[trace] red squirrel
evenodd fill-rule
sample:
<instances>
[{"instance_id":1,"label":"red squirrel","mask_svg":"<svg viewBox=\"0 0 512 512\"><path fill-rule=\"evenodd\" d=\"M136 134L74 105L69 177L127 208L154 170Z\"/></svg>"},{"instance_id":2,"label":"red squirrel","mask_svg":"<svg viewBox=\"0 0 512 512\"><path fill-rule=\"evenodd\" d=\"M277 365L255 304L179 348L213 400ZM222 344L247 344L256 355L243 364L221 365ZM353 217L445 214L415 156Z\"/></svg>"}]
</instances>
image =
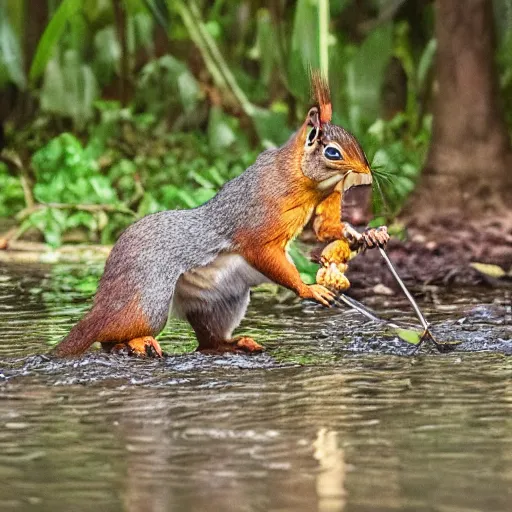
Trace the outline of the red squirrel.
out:
<instances>
[{"instance_id":1,"label":"red squirrel","mask_svg":"<svg viewBox=\"0 0 512 512\"><path fill-rule=\"evenodd\" d=\"M305 285L287 253L288 244L298 235L316 211L321 219L314 225L318 238L325 241L340 240L345 244L386 243L369 229L363 237L341 220L341 193L352 185L370 184L372 180L369 163L358 141L342 127L331 124L332 109L328 84L319 74L312 74L312 86L316 103L309 111L300 129L281 147L264 151L248 169L224 185L215 197L201 206L190 210L166 211L146 216L124 231L109 256L91 310L52 351L55 356L75 356L83 353L95 342L100 342L107 351L124 348L136 355L162 355L161 349L154 337L163 330L170 314L187 320L195 331L199 351L220 353L237 351L258 352L264 348L249 337L232 338L232 333L245 315L251 287L270 281L291 289L301 298L314 300L328 307L334 293L322 284Z\"/></svg>"}]
</instances>

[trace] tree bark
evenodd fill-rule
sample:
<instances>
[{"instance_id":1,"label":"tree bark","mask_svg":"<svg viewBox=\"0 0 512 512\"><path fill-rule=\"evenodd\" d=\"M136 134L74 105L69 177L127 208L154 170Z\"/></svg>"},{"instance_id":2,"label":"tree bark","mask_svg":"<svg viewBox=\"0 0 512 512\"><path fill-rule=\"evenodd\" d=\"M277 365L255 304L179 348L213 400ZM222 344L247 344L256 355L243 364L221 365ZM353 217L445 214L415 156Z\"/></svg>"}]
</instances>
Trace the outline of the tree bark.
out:
<instances>
[{"instance_id":1,"label":"tree bark","mask_svg":"<svg viewBox=\"0 0 512 512\"><path fill-rule=\"evenodd\" d=\"M427 222L431 219L451 214L455 211L469 219L475 219L489 212L495 213L504 206L510 206L512 199L512 156L508 132L500 106L497 75L494 63L495 41L492 0L436 0L436 35L438 46L436 61L436 96L434 102L433 135L426 163L418 185L404 212L406 218Z\"/></svg>"}]
</instances>

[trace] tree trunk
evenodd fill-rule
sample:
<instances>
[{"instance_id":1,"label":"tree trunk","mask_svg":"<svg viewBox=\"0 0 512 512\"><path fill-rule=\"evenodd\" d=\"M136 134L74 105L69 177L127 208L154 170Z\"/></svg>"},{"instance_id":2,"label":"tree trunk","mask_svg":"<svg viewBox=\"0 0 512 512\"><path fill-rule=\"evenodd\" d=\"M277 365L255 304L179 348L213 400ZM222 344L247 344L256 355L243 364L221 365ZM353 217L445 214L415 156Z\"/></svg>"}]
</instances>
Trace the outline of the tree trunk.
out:
<instances>
[{"instance_id":1,"label":"tree trunk","mask_svg":"<svg viewBox=\"0 0 512 512\"><path fill-rule=\"evenodd\" d=\"M495 213L512 200L512 156L509 137L499 102L497 76L494 63L495 41L492 0L436 0L436 35L438 46L436 65L436 96L434 102L434 115L433 136L425 167L416 190L408 204L404 213L406 218L415 219L423 223L435 218L449 215L455 211L469 219L475 219L486 213Z\"/></svg>"}]
</instances>

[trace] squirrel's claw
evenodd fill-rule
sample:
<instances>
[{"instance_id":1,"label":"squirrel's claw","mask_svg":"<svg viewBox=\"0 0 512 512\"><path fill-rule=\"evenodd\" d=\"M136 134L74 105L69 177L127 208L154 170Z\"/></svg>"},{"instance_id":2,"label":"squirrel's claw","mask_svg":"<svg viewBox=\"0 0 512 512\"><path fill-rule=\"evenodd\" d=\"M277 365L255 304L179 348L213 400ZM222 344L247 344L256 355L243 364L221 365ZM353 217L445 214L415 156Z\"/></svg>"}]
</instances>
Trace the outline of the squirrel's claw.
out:
<instances>
[{"instance_id":1,"label":"squirrel's claw","mask_svg":"<svg viewBox=\"0 0 512 512\"><path fill-rule=\"evenodd\" d=\"M307 286L308 293L302 296L301 298L312 299L327 307L331 307L335 301L335 297L334 293L322 285L314 284Z\"/></svg>"},{"instance_id":2,"label":"squirrel's claw","mask_svg":"<svg viewBox=\"0 0 512 512\"><path fill-rule=\"evenodd\" d=\"M377 228L371 228L367 229L362 233L357 232L353 227L348 224L347 223L344 232L344 236L353 250L364 250L379 247L384 248L389 241L390 237L386 226L382 226Z\"/></svg>"},{"instance_id":3,"label":"squirrel's claw","mask_svg":"<svg viewBox=\"0 0 512 512\"><path fill-rule=\"evenodd\" d=\"M390 238L386 226L382 226L378 228L373 228L365 230L362 234L362 238L363 248L366 249L377 247L385 247Z\"/></svg>"},{"instance_id":4,"label":"squirrel's claw","mask_svg":"<svg viewBox=\"0 0 512 512\"><path fill-rule=\"evenodd\" d=\"M215 355L227 353L260 353L265 350L263 346L259 344L251 338L246 336L241 336L235 338L207 346L199 347L196 350L204 354Z\"/></svg>"}]
</instances>

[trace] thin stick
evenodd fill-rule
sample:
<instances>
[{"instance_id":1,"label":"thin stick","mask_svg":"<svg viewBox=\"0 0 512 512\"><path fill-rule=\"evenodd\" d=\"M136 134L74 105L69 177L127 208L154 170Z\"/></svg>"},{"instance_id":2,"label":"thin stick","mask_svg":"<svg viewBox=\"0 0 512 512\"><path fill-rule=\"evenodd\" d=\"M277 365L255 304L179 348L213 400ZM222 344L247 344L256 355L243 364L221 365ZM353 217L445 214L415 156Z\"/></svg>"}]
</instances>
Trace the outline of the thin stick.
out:
<instances>
[{"instance_id":1,"label":"thin stick","mask_svg":"<svg viewBox=\"0 0 512 512\"><path fill-rule=\"evenodd\" d=\"M416 347L418 349L425 339L429 338L440 352L446 352L454 350L457 343L441 343L436 340L429 328L429 325L420 310L415 300L405 286L383 248L379 247L379 250L396 280L413 307L422 325L424 330ZM357 311L371 320L388 326L395 329L402 329L398 325L378 317L369 309L354 299L341 293L336 298L335 305L342 305L337 301L341 301L353 309Z\"/></svg>"},{"instance_id":2,"label":"thin stick","mask_svg":"<svg viewBox=\"0 0 512 512\"><path fill-rule=\"evenodd\" d=\"M419 308L416 302L408 290L396 271L392 263L387 254L383 248L379 246L379 251L386 262L391 272L404 293L407 298L411 304L420 322L425 330L431 335L429 329L429 325L426 320Z\"/></svg>"},{"instance_id":3,"label":"thin stick","mask_svg":"<svg viewBox=\"0 0 512 512\"><path fill-rule=\"evenodd\" d=\"M374 312L367 308L362 304L354 299L342 293L340 293L337 298L353 309L357 311L371 320L381 324L385 324L391 326L389 327L398 328L398 326L388 321L378 317Z\"/></svg>"}]
</instances>

